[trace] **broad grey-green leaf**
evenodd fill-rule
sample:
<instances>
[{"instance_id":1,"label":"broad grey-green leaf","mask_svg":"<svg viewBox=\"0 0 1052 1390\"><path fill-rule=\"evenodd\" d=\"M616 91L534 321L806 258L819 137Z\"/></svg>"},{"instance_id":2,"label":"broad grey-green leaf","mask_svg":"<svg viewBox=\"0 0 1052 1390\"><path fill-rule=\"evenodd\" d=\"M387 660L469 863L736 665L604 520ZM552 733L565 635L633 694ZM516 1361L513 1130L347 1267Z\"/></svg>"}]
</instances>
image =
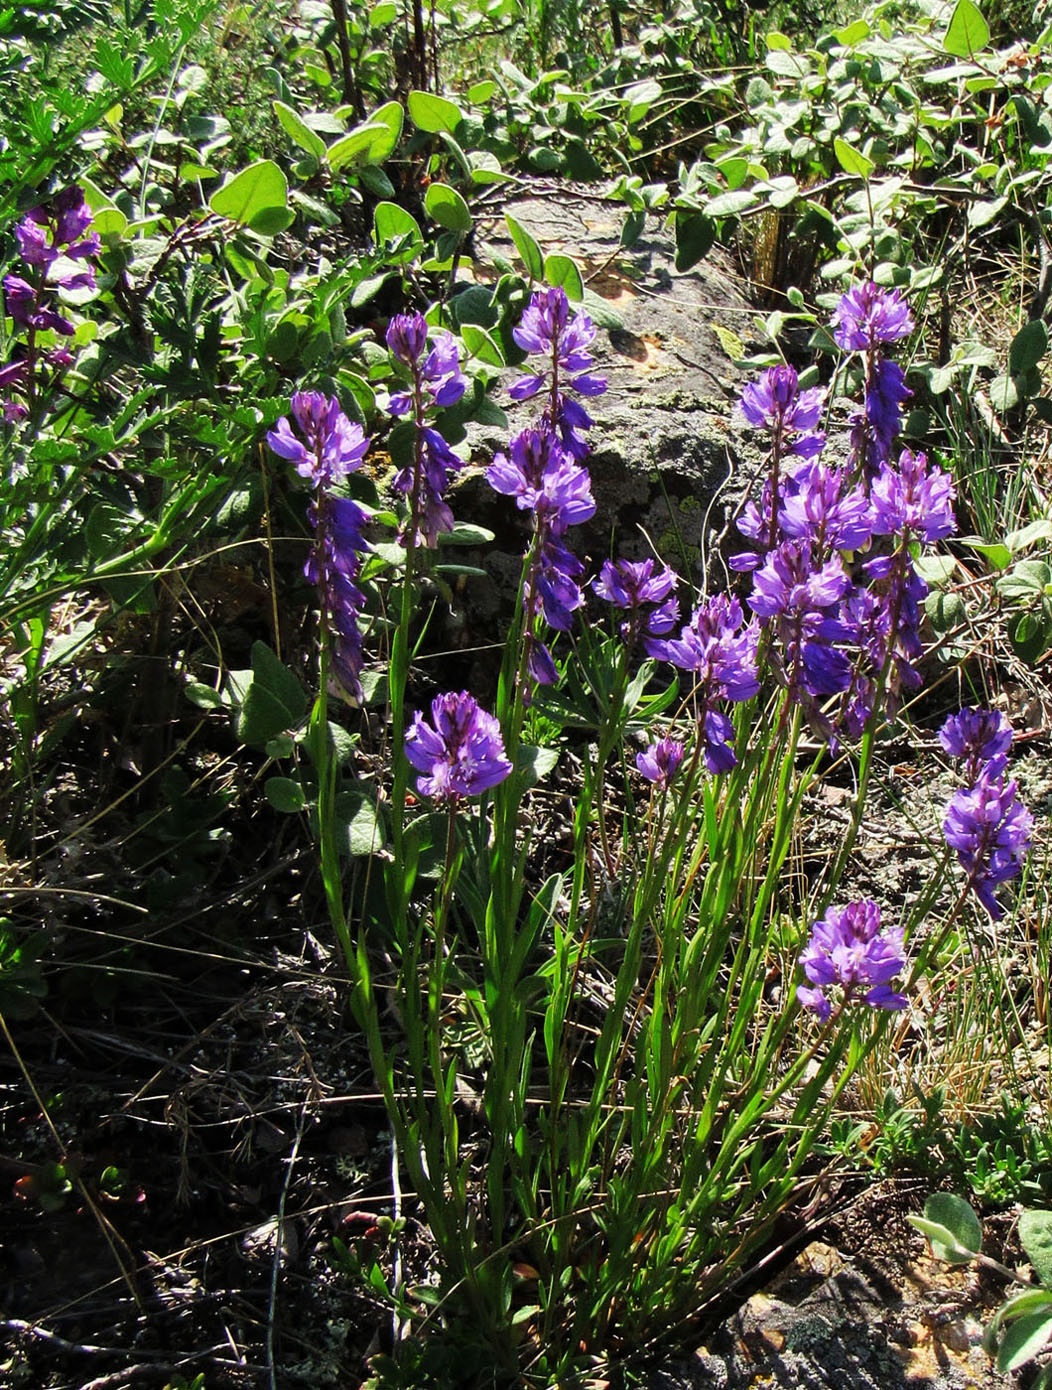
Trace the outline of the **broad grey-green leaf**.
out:
<instances>
[{"instance_id":1,"label":"broad grey-green leaf","mask_svg":"<svg viewBox=\"0 0 1052 1390\"><path fill-rule=\"evenodd\" d=\"M1029 322L1013 337L1009 352L1009 370L1013 376L1018 375L1037 365L1046 352L1048 345L1048 331L1043 321L1035 319Z\"/></svg>"},{"instance_id":2,"label":"broad grey-green leaf","mask_svg":"<svg viewBox=\"0 0 1052 1390\"><path fill-rule=\"evenodd\" d=\"M553 254L546 257L544 263L544 278L550 286L563 288L569 300L578 302L582 299L584 291L583 279L579 268L572 258L559 254Z\"/></svg>"},{"instance_id":3,"label":"broad grey-green leaf","mask_svg":"<svg viewBox=\"0 0 1052 1390\"><path fill-rule=\"evenodd\" d=\"M445 229L461 235L466 235L472 228L472 217L467 204L461 195L449 185L438 181L430 183L425 196L425 210L432 219Z\"/></svg>"},{"instance_id":4,"label":"broad grey-green leaf","mask_svg":"<svg viewBox=\"0 0 1052 1390\"><path fill-rule=\"evenodd\" d=\"M279 122L295 143L320 162L324 158L326 149L324 140L313 130L308 125L292 107L279 100L275 100L272 105Z\"/></svg>"},{"instance_id":5,"label":"broad grey-green leaf","mask_svg":"<svg viewBox=\"0 0 1052 1390\"><path fill-rule=\"evenodd\" d=\"M1018 1229L1020 1240L1031 1264L1043 1285L1052 1290L1052 1211L1026 1210L1020 1216Z\"/></svg>"},{"instance_id":6,"label":"broad grey-green leaf","mask_svg":"<svg viewBox=\"0 0 1052 1390\"><path fill-rule=\"evenodd\" d=\"M237 735L245 744L259 744L300 723L306 711L307 697L297 678L265 643L256 641L251 648L252 674L237 720Z\"/></svg>"},{"instance_id":7,"label":"broad grey-green leaf","mask_svg":"<svg viewBox=\"0 0 1052 1390\"><path fill-rule=\"evenodd\" d=\"M534 238L518 220L506 213L505 220L515 246L531 280L542 280L544 275L544 258L540 247Z\"/></svg>"}]
</instances>

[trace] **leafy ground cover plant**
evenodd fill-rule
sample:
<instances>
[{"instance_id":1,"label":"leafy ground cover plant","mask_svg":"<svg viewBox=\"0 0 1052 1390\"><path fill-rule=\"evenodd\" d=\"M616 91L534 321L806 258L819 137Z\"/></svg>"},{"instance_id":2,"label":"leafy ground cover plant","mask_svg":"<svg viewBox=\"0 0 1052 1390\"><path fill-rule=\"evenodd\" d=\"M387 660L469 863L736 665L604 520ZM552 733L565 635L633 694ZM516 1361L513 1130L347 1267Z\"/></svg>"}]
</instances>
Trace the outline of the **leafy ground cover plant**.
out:
<instances>
[{"instance_id":1,"label":"leafy ground cover plant","mask_svg":"<svg viewBox=\"0 0 1052 1390\"><path fill-rule=\"evenodd\" d=\"M1018 1238L1037 1278L1037 1285L982 1253L982 1229L969 1203L949 1193L936 1193L925 1202L924 1216L908 1219L929 1240L934 1255L949 1265L977 1263L1024 1289L1009 1297L989 1322L984 1335L984 1347L1001 1372L1013 1372L1036 1361L1038 1374L1032 1383L1036 1388L1052 1385L1052 1369L1045 1354L1052 1339L1052 1298L1048 1292L1052 1281L1052 1212L1027 1208L1019 1215Z\"/></svg>"}]
</instances>

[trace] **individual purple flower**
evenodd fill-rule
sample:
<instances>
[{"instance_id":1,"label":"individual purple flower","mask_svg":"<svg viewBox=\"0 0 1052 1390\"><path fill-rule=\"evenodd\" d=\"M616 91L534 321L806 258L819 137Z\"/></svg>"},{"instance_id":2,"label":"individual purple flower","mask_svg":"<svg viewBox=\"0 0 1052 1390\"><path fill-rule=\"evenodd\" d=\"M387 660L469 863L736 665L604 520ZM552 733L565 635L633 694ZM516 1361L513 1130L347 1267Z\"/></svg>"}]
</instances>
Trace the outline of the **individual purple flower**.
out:
<instances>
[{"instance_id":1,"label":"individual purple flower","mask_svg":"<svg viewBox=\"0 0 1052 1390\"><path fill-rule=\"evenodd\" d=\"M1002 918L1005 912L994 895L998 885L1019 875L1030 844L1034 817L1018 800L1017 783L998 775L980 777L973 787L958 790L950 800L943 826L945 839L968 874L967 886L973 889L994 920Z\"/></svg>"},{"instance_id":2,"label":"individual purple flower","mask_svg":"<svg viewBox=\"0 0 1052 1390\"><path fill-rule=\"evenodd\" d=\"M747 422L754 427L766 429L774 436L776 451L811 458L824 448L825 434L814 432L823 412L825 393L819 388L799 389L797 373L793 367L784 364L764 370L758 381L745 385L740 398L740 408Z\"/></svg>"},{"instance_id":3,"label":"individual purple flower","mask_svg":"<svg viewBox=\"0 0 1052 1390\"><path fill-rule=\"evenodd\" d=\"M909 307L897 289L887 290L870 281L853 288L842 296L833 315L834 337L837 344L846 351L871 351L881 345L899 340L913 331L914 323Z\"/></svg>"},{"instance_id":4,"label":"individual purple flower","mask_svg":"<svg viewBox=\"0 0 1052 1390\"><path fill-rule=\"evenodd\" d=\"M891 980L905 969L902 927L882 931L880 908L871 900L858 900L839 910L831 909L812 926L812 935L798 960L811 986L798 986L797 995L800 1002L817 1013L824 1023L831 1016L832 1007L825 991L836 984L844 988L846 1004L862 989L866 989L865 1002L872 1007L888 1010L900 1010L906 1007L907 999L889 988Z\"/></svg>"},{"instance_id":5,"label":"individual purple flower","mask_svg":"<svg viewBox=\"0 0 1052 1390\"><path fill-rule=\"evenodd\" d=\"M648 558L640 562L621 560L604 562L599 578L593 582L593 589L602 598L614 606L628 611L629 616L620 629L622 638L631 645L640 635L645 649L650 656L663 657L666 652L665 638L675 626L679 617L679 607L673 593L679 577L666 565L655 575L653 559Z\"/></svg>"},{"instance_id":6,"label":"individual purple flower","mask_svg":"<svg viewBox=\"0 0 1052 1390\"><path fill-rule=\"evenodd\" d=\"M907 540L920 540L929 544L952 535L956 528L954 512L955 487L951 477L938 467L928 468L926 454L903 449L897 469L887 463L872 482L873 530L876 535L898 535Z\"/></svg>"},{"instance_id":7,"label":"individual purple flower","mask_svg":"<svg viewBox=\"0 0 1052 1390\"><path fill-rule=\"evenodd\" d=\"M968 783L974 783L981 773L990 776L998 776L1004 770L1007 755L1013 740L1013 732L1009 722L1002 712L987 709L966 707L957 714L948 717L939 732L938 739L944 750L952 757L965 760L964 775Z\"/></svg>"},{"instance_id":8,"label":"individual purple flower","mask_svg":"<svg viewBox=\"0 0 1052 1390\"><path fill-rule=\"evenodd\" d=\"M666 790L674 777L684 755L684 744L667 737L651 742L646 749L638 753L636 759L637 768L646 778L662 790Z\"/></svg>"},{"instance_id":9,"label":"individual purple flower","mask_svg":"<svg viewBox=\"0 0 1052 1390\"><path fill-rule=\"evenodd\" d=\"M304 437L300 439L294 433L287 417L281 417L267 436L267 442L274 453L294 464L298 473L319 488L328 488L359 468L370 445L360 426L346 418L336 397L328 398L317 392L296 392L291 399L292 414Z\"/></svg>"},{"instance_id":10,"label":"individual purple flower","mask_svg":"<svg viewBox=\"0 0 1052 1390\"><path fill-rule=\"evenodd\" d=\"M410 764L424 775L417 779L418 792L441 802L454 802L461 798L479 795L502 782L512 772L512 764L506 758L499 724L495 717L481 708L468 692L440 694L431 703L431 724L418 712L405 736L405 753Z\"/></svg>"}]
</instances>

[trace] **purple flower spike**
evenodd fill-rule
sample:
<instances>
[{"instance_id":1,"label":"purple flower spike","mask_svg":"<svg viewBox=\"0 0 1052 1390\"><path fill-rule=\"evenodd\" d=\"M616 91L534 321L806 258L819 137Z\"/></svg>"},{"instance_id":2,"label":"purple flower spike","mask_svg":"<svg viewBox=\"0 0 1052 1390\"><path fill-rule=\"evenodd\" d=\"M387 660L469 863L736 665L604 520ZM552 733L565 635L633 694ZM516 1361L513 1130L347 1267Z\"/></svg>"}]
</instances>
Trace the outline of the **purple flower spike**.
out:
<instances>
[{"instance_id":1,"label":"purple flower spike","mask_svg":"<svg viewBox=\"0 0 1052 1390\"><path fill-rule=\"evenodd\" d=\"M316 392L297 392L290 401L293 415L306 440L306 444L294 434L287 417L281 417L273 430L267 433L267 442L274 453L294 464L299 474L312 482L315 487L328 487L359 468L370 444L359 425L351 422L342 411L336 398L327 398Z\"/></svg>"},{"instance_id":2,"label":"purple flower spike","mask_svg":"<svg viewBox=\"0 0 1052 1390\"><path fill-rule=\"evenodd\" d=\"M943 828L947 844L957 851L958 859L968 874L968 883L995 921L1004 916L1004 910L993 893L998 885L1019 875L1030 846L1033 817L1017 799L1017 784L1014 780L1006 783L1002 775L980 777L973 788L957 790L950 802Z\"/></svg>"},{"instance_id":3,"label":"purple flower spike","mask_svg":"<svg viewBox=\"0 0 1052 1390\"><path fill-rule=\"evenodd\" d=\"M530 355L542 354L549 360L547 370L522 377L508 388L512 399L519 401L530 399L548 385L549 399L545 414L545 427L558 431L565 448L578 459L586 457L588 448L578 431L589 429L593 421L580 404L567 396L568 390L586 397L597 396L606 390L605 380L592 374L593 356L588 350L597 332L589 316L581 310L571 317L569 302L563 288L548 288L535 291L519 325L512 330L515 343Z\"/></svg>"},{"instance_id":4,"label":"purple flower spike","mask_svg":"<svg viewBox=\"0 0 1052 1390\"><path fill-rule=\"evenodd\" d=\"M408 414L418 408L425 409L430 406L444 408L457 403L465 392L467 383L459 364L459 348L453 335L444 330L435 334L431 350L424 356L427 345L427 324L422 314L396 315L391 320L385 337L393 357L409 369L412 381L411 390L391 393L387 409L393 415L398 417Z\"/></svg>"},{"instance_id":5,"label":"purple flower spike","mask_svg":"<svg viewBox=\"0 0 1052 1390\"><path fill-rule=\"evenodd\" d=\"M650 744L646 750L637 754L636 761L638 770L649 780L662 790L667 789L684 757L684 747L682 743L667 737Z\"/></svg>"},{"instance_id":6,"label":"purple flower spike","mask_svg":"<svg viewBox=\"0 0 1052 1390\"><path fill-rule=\"evenodd\" d=\"M965 760L964 776L973 784L982 772L989 776L998 776L1004 770L1007 754L1013 740L1013 731L1006 717L1001 712L977 708L965 707L956 715L948 717L938 735L941 746L952 757Z\"/></svg>"},{"instance_id":7,"label":"purple flower spike","mask_svg":"<svg viewBox=\"0 0 1052 1390\"><path fill-rule=\"evenodd\" d=\"M503 781L512 772L512 765L505 756L499 724L495 717L480 708L474 698L466 692L439 695L432 701L430 725L418 712L406 734L405 751L410 764L424 775L416 781L419 792L436 800L449 802L481 794Z\"/></svg>"},{"instance_id":8,"label":"purple flower spike","mask_svg":"<svg viewBox=\"0 0 1052 1390\"><path fill-rule=\"evenodd\" d=\"M811 938L798 960L811 986L798 986L797 997L804 1006L816 1012L824 1022L831 1016L832 1007L824 990L838 984L846 991L845 1003L860 988L868 988L864 1001L872 1007L888 1010L900 1010L906 1007L907 999L889 988L890 981L905 968L902 927L881 931L880 908L871 899L850 903L842 910L831 909L813 925Z\"/></svg>"},{"instance_id":9,"label":"purple flower spike","mask_svg":"<svg viewBox=\"0 0 1052 1390\"><path fill-rule=\"evenodd\" d=\"M909 307L897 289L887 290L870 281L852 289L842 297L833 315L834 339L844 351L870 351L878 346L899 340L913 331L914 323Z\"/></svg>"}]
</instances>

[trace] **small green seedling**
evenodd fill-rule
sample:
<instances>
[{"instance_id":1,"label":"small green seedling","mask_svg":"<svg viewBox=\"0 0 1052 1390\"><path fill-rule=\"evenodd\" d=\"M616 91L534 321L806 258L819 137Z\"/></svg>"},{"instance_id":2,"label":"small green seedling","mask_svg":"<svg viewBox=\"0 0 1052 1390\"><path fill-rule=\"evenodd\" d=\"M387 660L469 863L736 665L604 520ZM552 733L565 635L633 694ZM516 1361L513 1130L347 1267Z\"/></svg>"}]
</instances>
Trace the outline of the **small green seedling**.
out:
<instances>
[{"instance_id":1,"label":"small green seedling","mask_svg":"<svg viewBox=\"0 0 1052 1390\"><path fill-rule=\"evenodd\" d=\"M1002 1373L1011 1372L1040 1357L1052 1345L1052 1211L1024 1210L1019 1221L1019 1238L1039 1282L1037 1286L981 1252L982 1233L978 1219L968 1203L952 1194L936 1193L926 1201L923 1217L908 1217L909 1221L928 1238L934 1255L950 1265L962 1265L974 1261L992 1269L1010 1281L1023 1286L1023 1291L1009 1297L987 1325L983 1340L984 1348ZM1052 1385L1052 1362L1045 1362L1033 1384L1033 1390L1049 1390Z\"/></svg>"}]
</instances>

